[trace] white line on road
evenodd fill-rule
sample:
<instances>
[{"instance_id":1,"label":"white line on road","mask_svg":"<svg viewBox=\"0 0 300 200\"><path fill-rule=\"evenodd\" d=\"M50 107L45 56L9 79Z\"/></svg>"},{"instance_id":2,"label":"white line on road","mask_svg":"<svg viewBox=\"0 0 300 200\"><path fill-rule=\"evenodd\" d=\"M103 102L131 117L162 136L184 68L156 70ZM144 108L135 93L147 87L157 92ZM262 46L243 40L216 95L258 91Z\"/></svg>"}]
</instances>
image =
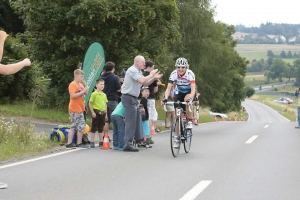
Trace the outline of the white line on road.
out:
<instances>
[{"instance_id":1,"label":"white line on road","mask_svg":"<svg viewBox=\"0 0 300 200\"><path fill-rule=\"evenodd\" d=\"M210 180L202 180L189 191L181 198L179 199L182 200L192 200L196 198L212 181Z\"/></svg>"},{"instance_id":2,"label":"white line on road","mask_svg":"<svg viewBox=\"0 0 300 200\"><path fill-rule=\"evenodd\" d=\"M2 166L0 166L0 169L2 169L10 167L19 165L35 161L44 159L60 155L69 153L80 150L82 149L75 149L73 150L67 150L63 152L58 153L45 156L41 157L28 160L14 163Z\"/></svg>"},{"instance_id":3,"label":"white line on road","mask_svg":"<svg viewBox=\"0 0 300 200\"><path fill-rule=\"evenodd\" d=\"M265 128L268 128L269 126L270 125L265 125L264 129Z\"/></svg>"},{"instance_id":4,"label":"white line on road","mask_svg":"<svg viewBox=\"0 0 300 200\"><path fill-rule=\"evenodd\" d=\"M248 140L244 143L249 144L253 142L258 136L259 135L255 135L253 136Z\"/></svg>"}]
</instances>

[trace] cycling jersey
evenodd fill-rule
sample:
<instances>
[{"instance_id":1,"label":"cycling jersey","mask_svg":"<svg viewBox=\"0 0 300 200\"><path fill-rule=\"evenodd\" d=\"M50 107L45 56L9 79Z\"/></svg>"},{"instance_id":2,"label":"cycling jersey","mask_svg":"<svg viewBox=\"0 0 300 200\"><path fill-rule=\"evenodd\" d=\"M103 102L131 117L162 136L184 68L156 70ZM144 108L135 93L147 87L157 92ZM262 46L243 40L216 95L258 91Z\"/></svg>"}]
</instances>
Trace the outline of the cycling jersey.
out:
<instances>
[{"instance_id":1,"label":"cycling jersey","mask_svg":"<svg viewBox=\"0 0 300 200\"><path fill-rule=\"evenodd\" d=\"M171 74L169 79L169 83L172 83L172 85L174 81L176 81L177 87L178 92L181 93L186 94L190 92L191 90L191 84L194 84L195 82L195 76L193 72L191 70L187 69L185 74L183 75L182 76L177 73L177 70L174 70Z\"/></svg>"}]
</instances>

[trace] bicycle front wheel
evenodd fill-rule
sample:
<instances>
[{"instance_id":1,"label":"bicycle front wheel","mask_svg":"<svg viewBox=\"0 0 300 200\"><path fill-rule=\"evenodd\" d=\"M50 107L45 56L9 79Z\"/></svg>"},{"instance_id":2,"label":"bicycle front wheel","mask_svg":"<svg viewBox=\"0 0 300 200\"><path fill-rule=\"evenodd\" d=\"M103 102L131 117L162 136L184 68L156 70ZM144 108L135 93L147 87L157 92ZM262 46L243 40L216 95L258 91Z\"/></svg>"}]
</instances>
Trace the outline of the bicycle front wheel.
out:
<instances>
[{"instance_id":1,"label":"bicycle front wheel","mask_svg":"<svg viewBox=\"0 0 300 200\"><path fill-rule=\"evenodd\" d=\"M174 157L177 157L179 153L181 140L180 141L180 136L176 136L176 134L175 129L177 124L179 127L179 120L177 117L173 122L172 124L170 138L171 151Z\"/></svg>"},{"instance_id":2,"label":"bicycle front wheel","mask_svg":"<svg viewBox=\"0 0 300 200\"><path fill-rule=\"evenodd\" d=\"M184 149L187 154L189 151L190 151L192 139L192 130L190 129L186 129L185 131L184 138L185 136Z\"/></svg>"}]
</instances>

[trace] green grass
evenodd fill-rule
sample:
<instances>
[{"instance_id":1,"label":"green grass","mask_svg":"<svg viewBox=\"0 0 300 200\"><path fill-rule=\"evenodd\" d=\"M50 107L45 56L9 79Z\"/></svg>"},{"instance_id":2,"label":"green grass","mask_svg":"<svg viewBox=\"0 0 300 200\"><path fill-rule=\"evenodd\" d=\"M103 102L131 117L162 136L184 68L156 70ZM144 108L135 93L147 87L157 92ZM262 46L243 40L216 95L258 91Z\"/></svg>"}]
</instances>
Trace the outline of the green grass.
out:
<instances>
[{"instance_id":1,"label":"green grass","mask_svg":"<svg viewBox=\"0 0 300 200\"><path fill-rule=\"evenodd\" d=\"M299 46L295 45L277 44L237 44L237 48L236 46L235 49L239 54L241 57L245 57L247 60L251 61L254 59L258 60L262 59L262 58L266 60L268 58L267 55L267 51L270 50L276 55L279 55L283 50L287 55L288 51L291 51L293 55L294 52L299 52L300 50ZM286 62L292 63L295 59L296 58L292 58L290 59L284 59L285 63Z\"/></svg>"},{"instance_id":2,"label":"green grass","mask_svg":"<svg viewBox=\"0 0 300 200\"><path fill-rule=\"evenodd\" d=\"M16 123L12 122L8 122L0 118L0 153L1 151L0 158L0 162L5 160L12 159L17 159L21 158L25 156L31 156L40 154L46 152L55 147L60 145L58 143L52 142L49 138L47 134L38 134L34 133L34 125L29 122L20 122L20 120Z\"/></svg>"},{"instance_id":3,"label":"green grass","mask_svg":"<svg viewBox=\"0 0 300 200\"><path fill-rule=\"evenodd\" d=\"M30 117L38 119L45 120L53 122L65 122L63 123L69 122L69 119L68 108L66 108L66 111L62 111L53 109L44 109L36 108L32 109L32 102L28 101L21 101L16 104L1 104L0 107L1 114L2 114L6 116L15 116Z\"/></svg>"}]
</instances>

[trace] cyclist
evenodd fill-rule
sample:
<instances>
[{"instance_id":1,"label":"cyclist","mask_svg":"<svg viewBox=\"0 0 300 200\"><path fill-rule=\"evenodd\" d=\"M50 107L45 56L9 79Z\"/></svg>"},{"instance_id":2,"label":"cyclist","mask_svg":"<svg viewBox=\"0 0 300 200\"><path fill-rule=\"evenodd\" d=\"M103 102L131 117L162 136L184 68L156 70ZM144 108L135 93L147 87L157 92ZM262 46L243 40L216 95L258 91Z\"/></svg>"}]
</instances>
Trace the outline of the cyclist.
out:
<instances>
[{"instance_id":1,"label":"cyclist","mask_svg":"<svg viewBox=\"0 0 300 200\"><path fill-rule=\"evenodd\" d=\"M176 60L175 65L177 69L172 72L170 76L169 81L164 97L163 102L166 103L172 87L174 81L176 81L178 93L175 97L174 102L180 101L181 102L188 102L188 105L184 106L185 105L181 105L183 109L187 111L188 124L186 128L188 129L192 129L193 127L192 123L193 117L193 113L189 111L191 110L192 112L192 107L193 101L195 94L195 76L193 72L189 69L189 67L187 59L181 57ZM174 148L178 148L179 144L177 141L174 145ZM176 126L175 132L178 137L178 127ZM174 103L175 108L177 107L177 103ZM186 109L189 105L191 109Z\"/></svg>"}]
</instances>

